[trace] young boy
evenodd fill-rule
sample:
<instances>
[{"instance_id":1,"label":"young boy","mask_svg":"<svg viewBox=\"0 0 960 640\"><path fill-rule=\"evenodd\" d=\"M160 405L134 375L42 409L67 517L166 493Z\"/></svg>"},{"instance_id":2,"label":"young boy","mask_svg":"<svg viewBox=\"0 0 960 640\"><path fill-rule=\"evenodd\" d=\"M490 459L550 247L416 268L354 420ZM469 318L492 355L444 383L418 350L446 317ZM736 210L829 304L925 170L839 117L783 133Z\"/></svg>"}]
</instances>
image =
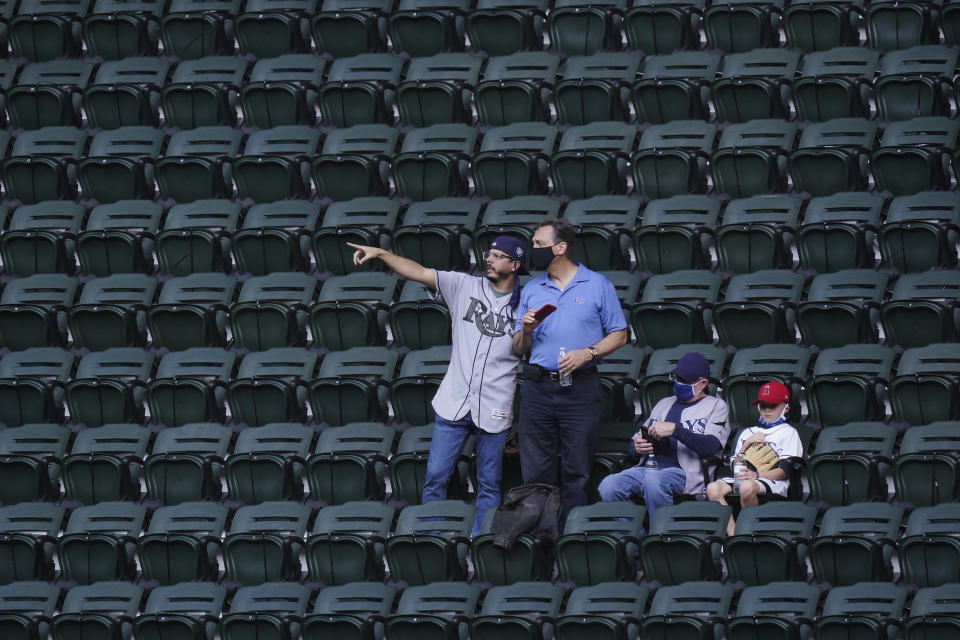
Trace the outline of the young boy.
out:
<instances>
[{"instance_id":1,"label":"young boy","mask_svg":"<svg viewBox=\"0 0 960 640\"><path fill-rule=\"evenodd\" d=\"M758 496L764 494L775 494L786 497L789 484L787 466L789 458L802 456L802 444L795 428L786 423L786 415L789 408L789 391L785 385L771 380L760 387L757 398L752 404L758 406L759 422L758 426L745 428L740 434L731 459L731 467L735 458L756 443L767 443L780 458L779 464L765 471L757 471L746 466L739 468L736 473L736 479L741 481L739 489L740 500L743 507L757 506ZM726 505L725 496L734 490L735 477L725 477L711 483L706 488L707 498ZM727 526L727 535L734 535L735 523L732 515Z\"/></svg>"}]
</instances>

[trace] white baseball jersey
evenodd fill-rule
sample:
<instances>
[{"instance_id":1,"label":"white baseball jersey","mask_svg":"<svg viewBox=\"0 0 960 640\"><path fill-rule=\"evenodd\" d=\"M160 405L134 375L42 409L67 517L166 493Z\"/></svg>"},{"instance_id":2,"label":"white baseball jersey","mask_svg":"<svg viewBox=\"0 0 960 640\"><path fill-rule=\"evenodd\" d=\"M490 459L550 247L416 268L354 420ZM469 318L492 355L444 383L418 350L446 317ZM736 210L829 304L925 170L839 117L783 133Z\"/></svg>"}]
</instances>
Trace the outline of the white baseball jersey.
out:
<instances>
[{"instance_id":1,"label":"white baseball jersey","mask_svg":"<svg viewBox=\"0 0 960 640\"><path fill-rule=\"evenodd\" d=\"M781 458L788 457L799 457L803 454L801 441L795 428L785 422L774 427L766 428L759 426L748 427L741 431L731 458L731 464L747 438L760 431L765 434L765 441ZM768 486L771 493L786 496L789 485L789 480L774 480L766 478L759 479ZM733 477L723 478L726 483L733 484Z\"/></svg>"},{"instance_id":2,"label":"white baseball jersey","mask_svg":"<svg viewBox=\"0 0 960 640\"><path fill-rule=\"evenodd\" d=\"M517 370L520 359L513 351L515 313L509 306L512 295L496 295L487 277L467 275L463 273L436 270L437 293L450 310L452 326L452 353L450 366L432 402L435 412L444 419L452 421L461 419L469 413L474 423L486 432L497 433L511 427Z\"/></svg>"}]
</instances>

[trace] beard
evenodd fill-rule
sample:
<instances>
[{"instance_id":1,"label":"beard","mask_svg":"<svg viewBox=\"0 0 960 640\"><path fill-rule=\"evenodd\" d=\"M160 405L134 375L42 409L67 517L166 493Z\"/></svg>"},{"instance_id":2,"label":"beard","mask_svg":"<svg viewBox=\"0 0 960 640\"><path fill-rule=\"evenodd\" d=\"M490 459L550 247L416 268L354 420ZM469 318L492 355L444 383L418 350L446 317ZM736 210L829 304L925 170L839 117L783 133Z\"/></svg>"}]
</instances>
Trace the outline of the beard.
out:
<instances>
[{"instance_id":1,"label":"beard","mask_svg":"<svg viewBox=\"0 0 960 640\"><path fill-rule=\"evenodd\" d=\"M484 272L487 279L492 283L498 283L503 281L509 277L512 271L508 270L498 270L495 266L485 265Z\"/></svg>"}]
</instances>

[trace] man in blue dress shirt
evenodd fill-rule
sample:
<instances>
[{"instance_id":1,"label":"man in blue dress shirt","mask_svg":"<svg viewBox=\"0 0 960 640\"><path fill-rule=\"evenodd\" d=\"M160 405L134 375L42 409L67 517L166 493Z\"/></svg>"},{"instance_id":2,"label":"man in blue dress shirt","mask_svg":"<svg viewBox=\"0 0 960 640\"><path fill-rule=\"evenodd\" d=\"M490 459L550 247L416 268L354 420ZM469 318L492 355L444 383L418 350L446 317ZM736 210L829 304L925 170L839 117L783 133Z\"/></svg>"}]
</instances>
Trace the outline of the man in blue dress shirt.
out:
<instances>
[{"instance_id":1,"label":"man in blue dress shirt","mask_svg":"<svg viewBox=\"0 0 960 640\"><path fill-rule=\"evenodd\" d=\"M627 340L626 321L613 284L606 278L571 259L576 238L572 225L561 219L550 219L540 223L533 237L530 255L533 269L547 271L534 278L523 288L516 315L518 319L513 344L518 356L530 353L521 394L519 424L519 445L523 482L560 485L564 518L573 507L587 503L586 488L592 464L601 411L601 381L596 365L599 359L624 345ZM541 321L536 320L536 312L548 303L557 309ZM565 387L560 378L566 374L572 375L572 383Z\"/></svg>"}]
</instances>

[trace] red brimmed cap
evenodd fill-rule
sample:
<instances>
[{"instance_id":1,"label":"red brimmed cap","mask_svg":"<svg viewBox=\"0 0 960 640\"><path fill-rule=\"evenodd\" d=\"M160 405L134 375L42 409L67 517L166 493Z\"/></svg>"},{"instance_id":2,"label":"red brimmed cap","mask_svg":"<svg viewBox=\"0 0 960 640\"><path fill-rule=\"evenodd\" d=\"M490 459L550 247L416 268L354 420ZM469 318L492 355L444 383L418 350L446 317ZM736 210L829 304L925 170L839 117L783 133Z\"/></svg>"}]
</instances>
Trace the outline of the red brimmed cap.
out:
<instances>
[{"instance_id":1,"label":"red brimmed cap","mask_svg":"<svg viewBox=\"0 0 960 640\"><path fill-rule=\"evenodd\" d=\"M779 382L773 381L764 384L759 388L757 399L751 404L755 405L762 402L777 405L782 403L789 402L789 391L786 386Z\"/></svg>"}]
</instances>

